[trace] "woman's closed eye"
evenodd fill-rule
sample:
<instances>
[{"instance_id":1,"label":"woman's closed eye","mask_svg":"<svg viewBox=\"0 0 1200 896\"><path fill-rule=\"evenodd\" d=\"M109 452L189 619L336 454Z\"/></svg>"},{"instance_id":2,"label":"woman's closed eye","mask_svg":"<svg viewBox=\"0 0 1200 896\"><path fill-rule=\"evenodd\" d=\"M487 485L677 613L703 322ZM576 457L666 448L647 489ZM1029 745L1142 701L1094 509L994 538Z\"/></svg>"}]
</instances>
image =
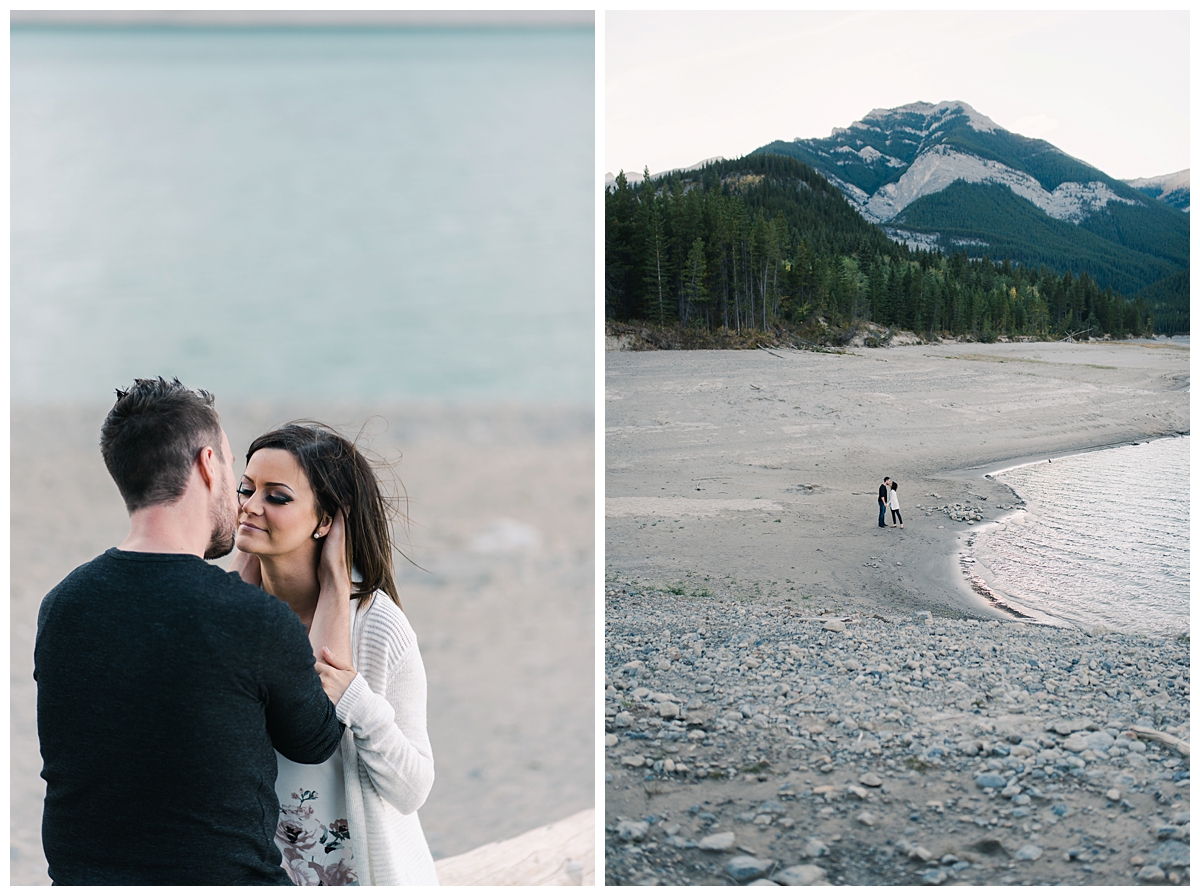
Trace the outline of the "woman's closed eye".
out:
<instances>
[{"instance_id":1,"label":"woman's closed eye","mask_svg":"<svg viewBox=\"0 0 1200 896\"><path fill-rule=\"evenodd\" d=\"M293 498L285 493L273 492L267 492L264 496L265 501L278 505L285 505L292 502ZM255 493L255 489L249 485L242 484L237 491L240 503L243 503Z\"/></svg>"}]
</instances>

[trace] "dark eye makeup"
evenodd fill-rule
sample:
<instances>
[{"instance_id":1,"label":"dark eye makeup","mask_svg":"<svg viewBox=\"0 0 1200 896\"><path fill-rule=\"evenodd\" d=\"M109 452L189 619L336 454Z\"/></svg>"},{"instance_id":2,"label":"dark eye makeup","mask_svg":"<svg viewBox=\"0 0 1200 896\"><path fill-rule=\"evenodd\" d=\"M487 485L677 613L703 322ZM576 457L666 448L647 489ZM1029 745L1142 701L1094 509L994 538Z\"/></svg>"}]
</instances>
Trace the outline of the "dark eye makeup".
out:
<instances>
[{"instance_id":1,"label":"dark eye makeup","mask_svg":"<svg viewBox=\"0 0 1200 896\"><path fill-rule=\"evenodd\" d=\"M269 493L265 495L265 501L278 505L285 505L291 503L293 499L291 496L281 493ZM252 487L243 483L238 487L237 492L240 500L243 501L254 494L255 489Z\"/></svg>"}]
</instances>

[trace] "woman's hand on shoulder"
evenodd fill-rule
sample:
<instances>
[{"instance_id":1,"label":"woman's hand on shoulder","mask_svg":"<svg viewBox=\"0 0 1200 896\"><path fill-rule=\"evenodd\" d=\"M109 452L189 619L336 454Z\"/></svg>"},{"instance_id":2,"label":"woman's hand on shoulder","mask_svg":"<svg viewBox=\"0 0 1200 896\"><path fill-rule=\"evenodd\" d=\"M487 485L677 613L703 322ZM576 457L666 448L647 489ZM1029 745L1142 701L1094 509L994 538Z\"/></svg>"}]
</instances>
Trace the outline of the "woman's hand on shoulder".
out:
<instances>
[{"instance_id":1,"label":"woman's hand on shoulder","mask_svg":"<svg viewBox=\"0 0 1200 896\"><path fill-rule=\"evenodd\" d=\"M318 578L321 592L338 594L348 599L351 592L350 572L347 566L345 532L345 525L343 515L340 509L335 514L331 525L324 538L318 566Z\"/></svg>"},{"instance_id":2,"label":"woman's hand on shoulder","mask_svg":"<svg viewBox=\"0 0 1200 896\"><path fill-rule=\"evenodd\" d=\"M315 668L320 676L322 687L332 703L337 704L357 674L349 661L338 658L327 646L321 650L322 657L315 662Z\"/></svg>"},{"instance_id":3,"label":"woman's hand on shoulder","mask_svg":"<svg viewBox=\"0 0 1200 896\"><path fill-rule=\"evenodd\" d=\"M260 561L258 555L241 552L235 548L232 561L230 565L230 571L237 573L244 582L262 588L262 575Z\"/></svg>"}]
</instances>

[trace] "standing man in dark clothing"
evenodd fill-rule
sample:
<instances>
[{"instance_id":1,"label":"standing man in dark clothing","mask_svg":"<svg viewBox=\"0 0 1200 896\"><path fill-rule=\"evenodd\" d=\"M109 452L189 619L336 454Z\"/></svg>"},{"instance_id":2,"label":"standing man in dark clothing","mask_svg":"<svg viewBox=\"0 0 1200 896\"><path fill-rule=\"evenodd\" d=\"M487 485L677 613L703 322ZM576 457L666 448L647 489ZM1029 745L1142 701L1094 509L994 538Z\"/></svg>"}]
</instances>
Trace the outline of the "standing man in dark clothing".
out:
<instances>
[{"instance_id":1,"label":"standing man in dark clothing","mask_svg":"<svg viewBox=\"0 0 1200 896\"><path fill-rule=\"evenodd\" d=\"M231 449L208 394L161 380L139 380L119 397L101 430L101 452L131 515L126 540L71 573L45 597L39 612L34 673L38 686L38 730L47 786L42 832L49 873L55 884L195 885L290 884L274 841L279 815L275 750L300 763L320 763L334 753L343 728L323 690L303 625L283 602L203 560L228 555L233 545L237 507Z\"/></svg>"},{"instance_id":2,"label":"standing man in dark clothing","mask_svg":"<svg viewBox=\"0 0 1200 896\"><path fill-rule=\"evenodd\" d=\"M882 528L886 528L885 517L888 504L890 477L885 476L878 492L879 513L878 526Z\"/></svg>"}]
</instances>

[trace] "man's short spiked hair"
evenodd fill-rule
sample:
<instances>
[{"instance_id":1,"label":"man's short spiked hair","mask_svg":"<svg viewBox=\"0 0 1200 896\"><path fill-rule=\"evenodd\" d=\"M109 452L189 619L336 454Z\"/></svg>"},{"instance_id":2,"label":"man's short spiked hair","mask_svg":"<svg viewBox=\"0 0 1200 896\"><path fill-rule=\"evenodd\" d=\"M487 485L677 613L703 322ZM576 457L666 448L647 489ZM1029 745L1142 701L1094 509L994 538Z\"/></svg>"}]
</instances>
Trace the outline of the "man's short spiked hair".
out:
<instances>
[{"instance_id":1,"label":"man's short spiked hair","mask_svg":"<svg viewBox=\"0 0 1200 896\"><path fill-rule=\"evenodd\" d=\"M130 513L150 506L173 503L183 496L194 460L202 448L210 446L223 463L220 422L213 405L213 395L203 390L190 390L176 378L169 382L161 377L155 379L136 379L128 390L116 390L117 400L102 425L100 444L103 459L123 498Z\"/></svg>"}]
</instances>

